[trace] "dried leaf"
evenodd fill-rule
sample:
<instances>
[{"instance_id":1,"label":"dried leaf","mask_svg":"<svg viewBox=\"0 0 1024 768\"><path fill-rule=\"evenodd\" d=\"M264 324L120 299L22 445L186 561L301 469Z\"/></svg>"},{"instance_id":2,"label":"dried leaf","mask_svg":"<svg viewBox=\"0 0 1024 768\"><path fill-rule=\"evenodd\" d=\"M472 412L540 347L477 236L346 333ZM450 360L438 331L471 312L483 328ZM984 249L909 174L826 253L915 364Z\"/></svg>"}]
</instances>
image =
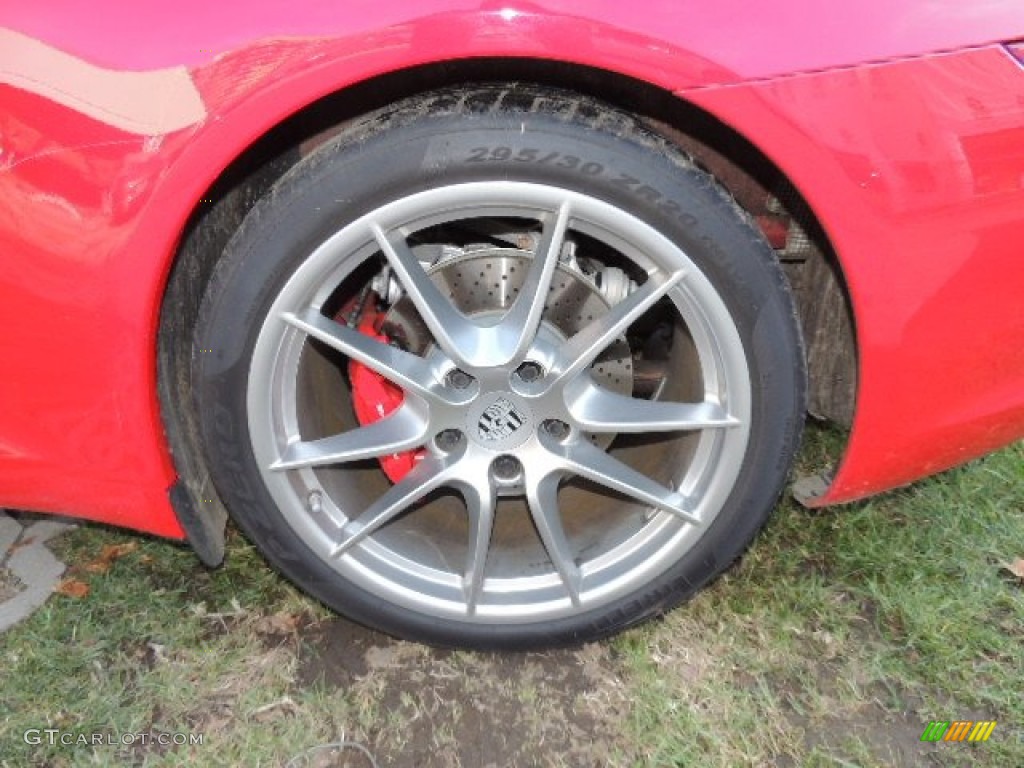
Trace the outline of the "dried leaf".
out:
<instances>
[{"instance_id":1,"label":"dried leaf","mask_svg":"<svg viewBox=\"0 0 1024 768\"><path fill-rule=\"evenodd\" d=\"M131 541L116 545L108 545L104 546L101 552L101 558L112 561L132 552L138 549L138 542Z\"/></svg>"},{"instance_id":2,"label":"dried leaf","mask_svg":"<svg viewBox=\"0 0 1024 768\"><path fill-rule=\"evenodd\" d=\"M258 719L263 720L267 719L270 713L280 712L284 714L296 714L299 710L298 706L291 697L286 695L281 699L259 707L252 711L251 715Z\"/></svg>"},{"instance_id":3,"label":"dried leaf","mask_svg":"<svg viewBox=\"0 0 1024 768\"><path fill-rule=\"evenodd\" d=\"M298 628L300 621L299 615L283 611L267 616L261 617L255 624L256 631L263 634L288 634L294 632Z\"/></svg>"},{"instance_id":4,"label":"dried leaf","mask_svg":"<svg viewBox=\"0 0 1024 768\"><path fill-rule=\"evenodd\" d=\"M90 588L88 584L77 579L69 578L61 581L54 589L56 593L75 598L84 598L89 594Z\"/></svg>"},{"instance_id":5,"label":"dried leaf","mask_svg":"<svg viewBox=\"0 0 1024 768\"><path fill-rule=\"evenodd\" d=\"M1011 563L1004 563L1003 568L1010 572L1015 577L1024 581L1024 558L1019 558Z\"/></svg>"},{"instance_id":6,"label":"dried leaf","mask_svg":"<svg viewBox=\"0 0 1024 768\"><path fill-rule=\"evenodd\" d=\"M102 549L100 555L96 558L83 566L84 570L91 573L107 573L110 569L114 561L139 548L137 542L127 542L116 545L105 545Z\"/></svg>"}]
</instances>

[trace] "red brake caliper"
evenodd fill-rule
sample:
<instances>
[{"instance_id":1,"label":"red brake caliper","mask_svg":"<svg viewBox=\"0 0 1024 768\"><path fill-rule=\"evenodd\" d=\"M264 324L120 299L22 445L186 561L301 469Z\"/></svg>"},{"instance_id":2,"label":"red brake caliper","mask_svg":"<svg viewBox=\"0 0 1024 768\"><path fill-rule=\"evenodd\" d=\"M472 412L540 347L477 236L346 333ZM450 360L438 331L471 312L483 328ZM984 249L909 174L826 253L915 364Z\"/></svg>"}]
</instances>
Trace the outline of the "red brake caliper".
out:
<instances>
[{"instance_id":1,"label":"red brake caliper","mask_svg":"<svg viewBox=\"0 0 1024 768\"><path fill-rule=\"evenodd\" d=\"M348 370L352 389L353 407L357 420L364 426L377 422L401 406L404 400L404 395L401 389L376 372L356 361L349 361ZM379 460L383 470L391 481L397 483L407 474L424 455L425 450L421 448L381 457ZM385 313L378 311L375 298L371 295L358 316L357 331L386 344L390 343L388 337L379 330L385 319ZM337 319L343 323L347 314L344 309Z\"/></svg>"}]
</instances>

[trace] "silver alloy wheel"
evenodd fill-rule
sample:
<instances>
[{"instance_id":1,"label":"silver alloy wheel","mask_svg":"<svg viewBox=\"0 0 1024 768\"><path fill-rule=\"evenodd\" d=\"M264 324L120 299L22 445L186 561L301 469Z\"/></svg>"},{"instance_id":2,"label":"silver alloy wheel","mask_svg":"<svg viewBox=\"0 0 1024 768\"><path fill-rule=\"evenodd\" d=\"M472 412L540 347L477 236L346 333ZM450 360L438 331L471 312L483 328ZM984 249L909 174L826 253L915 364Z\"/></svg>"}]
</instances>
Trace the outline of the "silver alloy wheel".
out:
<instances>
[{"instance_id":1,"label":"silver alloy wheel","mask_svg":"<svg viewBox=\"0 0 1024 768\"><path fill-rule=\"evenodd\" d=\"M679 247L635 216L587 195L542 184L488 180L447 186L400 198L347 225L316 248L293 273L273 303L257 339L248 376L247 409L250 440L264 482L288 524L316 555L346 579L386 601L426 615L482 623L524 623L574 615L606 605L643 587L672 566L703 536L729 496L742 466L750 432L751 383L743 346L732 316L713 285ZM484 217L539 221L540 235L521 291L503 315L464 316L430 279L409 245L409 238L429 228ZM668 302L694 349L691 371L702 394L688 402L630 397L596 385L590 371L600 354L658 302ZM574 233L591 238L621 255L646 276L634 291L566 340L544 317L545 300L565 242ZM422 357L382 343L336 320L324 308L339 285L382 255L428 328L434 342ZM316 423L304 358L324 346L381 374L404 390L403 406L379 422L332 433ZM645 435L668 440L680 453L670 478L653 478L588 439L590 434ZM465 522L462 548L441 537L436 526L417 522L422 506L447 490L463 497ZM585 511L564 502L559 490L568 480L579 480L622 502L621 520L587 524ZM544 557L524 545L501 545L502 494L524 500ZM366 460L423 447L423 459L398 483L388 486ZM454 387L451 372L468 373L468 386ZM517 372L526 361L536 365L528 378Z\"/></svg>"}]
</instances>

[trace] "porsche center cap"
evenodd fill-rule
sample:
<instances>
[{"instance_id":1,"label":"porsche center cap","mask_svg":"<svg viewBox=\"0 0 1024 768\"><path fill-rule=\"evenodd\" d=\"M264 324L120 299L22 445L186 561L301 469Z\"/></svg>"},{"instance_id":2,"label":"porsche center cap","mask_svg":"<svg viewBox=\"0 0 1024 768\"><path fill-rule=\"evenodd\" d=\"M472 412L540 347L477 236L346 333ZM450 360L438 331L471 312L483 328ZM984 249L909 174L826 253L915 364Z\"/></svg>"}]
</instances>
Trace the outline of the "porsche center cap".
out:
<instances>
[{"instance_id":1,"label":"porsche center cap","mask_svg":"<svg viewBox=\"0 0 1024 768\"><path fill-rule=\"evenodd\" d=\"M480 446L493 450L508 450L516 447L526 440L532 430L532 421L528 408L521 399L509 393L495 393L491 396L482 398L476 407L470 410L468 427L467 431Z\"/></svg>"}]
</instances>

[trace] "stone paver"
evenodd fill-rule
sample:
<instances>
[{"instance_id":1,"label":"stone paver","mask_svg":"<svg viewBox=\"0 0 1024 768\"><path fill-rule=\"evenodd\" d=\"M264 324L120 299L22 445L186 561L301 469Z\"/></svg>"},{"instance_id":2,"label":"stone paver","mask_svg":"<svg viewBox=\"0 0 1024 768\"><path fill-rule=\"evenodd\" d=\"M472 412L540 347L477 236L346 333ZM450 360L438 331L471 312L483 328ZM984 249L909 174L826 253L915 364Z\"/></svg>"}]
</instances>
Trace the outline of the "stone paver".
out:
<instances>
[{"instance_id":1,"label":"stone paver","mask_svg":"<svg viewBox=\"0 0 1024 768\"><path fill-rule=\"evenodd\" d=\"M0 603L0 634L26 618L46 602L67 566L60 562L45 545L48 540L74 526L70 523L59 520L33 518L17 519L0 509L0 568L5 569L21 583L21 589L8 599Z\"/></svg>"},{"instance_id":2,"label":"stone paver","mask_svg":"<svg viewBox=\"0 0 1024 768\"><path fill-rule=\"evenodd\" d=\"M19 538L23 530L23 526L16 520L2 510L0 510L0 563L6 562L7 553L11 547Z\"/></svg>"}]
</instances>

